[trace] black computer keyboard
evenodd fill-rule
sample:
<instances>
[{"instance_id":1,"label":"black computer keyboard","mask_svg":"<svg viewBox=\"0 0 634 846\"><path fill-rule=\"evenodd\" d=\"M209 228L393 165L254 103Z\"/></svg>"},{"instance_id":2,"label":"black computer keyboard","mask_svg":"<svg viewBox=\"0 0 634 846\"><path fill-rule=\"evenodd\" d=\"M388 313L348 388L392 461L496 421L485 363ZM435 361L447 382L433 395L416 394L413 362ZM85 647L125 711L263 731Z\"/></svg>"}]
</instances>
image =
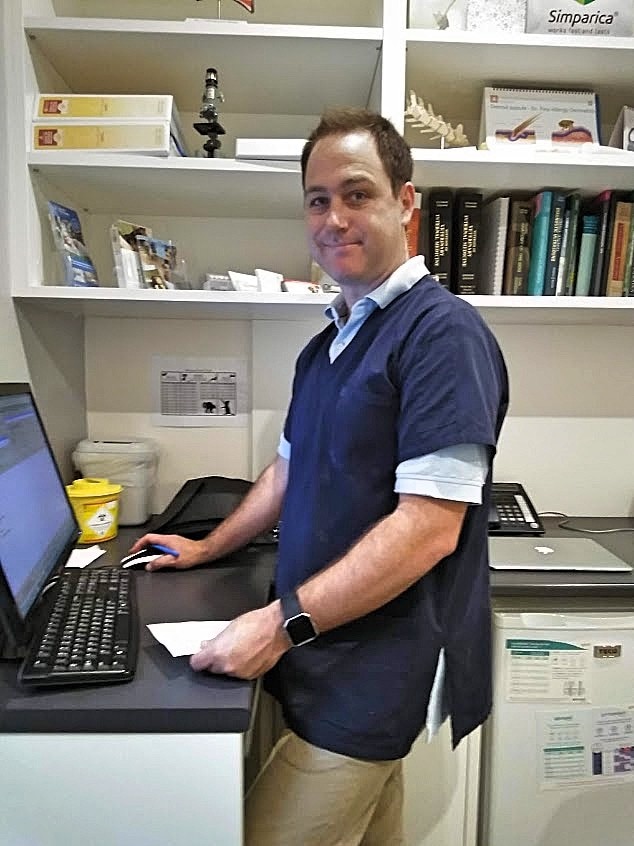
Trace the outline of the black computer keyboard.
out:
<instances>
[{"instance_id":1,"label":"black computer keyboard","mask_svg":"<svg viewBox=\"0 0 634 846\"><path fill-rule=\"evenodd\" d=\"M136 668L139 629L134 574L127 570L105 568L61 573L57 584L52 589L55 593L50 610L35 633L18 675L19 681L26 685L55 685L128 681L133 678Z\"/></svg>"}]
</instances>

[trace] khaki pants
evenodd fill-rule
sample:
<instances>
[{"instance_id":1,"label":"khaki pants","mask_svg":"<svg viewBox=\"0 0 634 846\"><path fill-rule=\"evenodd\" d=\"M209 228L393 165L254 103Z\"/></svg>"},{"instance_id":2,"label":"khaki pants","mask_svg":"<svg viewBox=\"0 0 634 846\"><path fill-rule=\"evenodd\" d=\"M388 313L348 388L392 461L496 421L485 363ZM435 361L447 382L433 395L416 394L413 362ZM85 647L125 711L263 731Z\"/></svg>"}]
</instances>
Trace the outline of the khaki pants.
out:
<instances>
[{"instance_id":1,"label":"khaki pants","mask_svg":"<svg viewBox=\"0 0 634 846\"><path fill-rule=\"evenodd\" d=\"M245 810L245 846L403 846L402 824L403 785L401 761L367 761L351 758L318 748L306 742L290 731L286 731L280 739L246 797Z\"/></svg>"}]
</instances>

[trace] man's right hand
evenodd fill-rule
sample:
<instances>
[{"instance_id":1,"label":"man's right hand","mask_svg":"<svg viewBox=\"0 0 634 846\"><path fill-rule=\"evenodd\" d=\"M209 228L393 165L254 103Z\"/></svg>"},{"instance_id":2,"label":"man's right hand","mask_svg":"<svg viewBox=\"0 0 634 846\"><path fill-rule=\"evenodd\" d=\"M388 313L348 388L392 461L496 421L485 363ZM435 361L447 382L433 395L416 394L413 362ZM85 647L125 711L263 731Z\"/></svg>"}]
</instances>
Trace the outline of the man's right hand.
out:
<instances>
[{"instance_id":1,"label":"man's right hand","mask_svg":"<svg viewBox=\"0 0 634 846\"><path fill-rule=\"evenodd\" d=\"M129 552L134 553L152 544L158 543L171 548L178 552L178 557L168 554L162 555L145 565L145 571L153 571L168 567L179 569L188 569L210 560L204 541L196 541L176 535L148 533L137 540L131 548Z\"/></svg>"}]
</instances>

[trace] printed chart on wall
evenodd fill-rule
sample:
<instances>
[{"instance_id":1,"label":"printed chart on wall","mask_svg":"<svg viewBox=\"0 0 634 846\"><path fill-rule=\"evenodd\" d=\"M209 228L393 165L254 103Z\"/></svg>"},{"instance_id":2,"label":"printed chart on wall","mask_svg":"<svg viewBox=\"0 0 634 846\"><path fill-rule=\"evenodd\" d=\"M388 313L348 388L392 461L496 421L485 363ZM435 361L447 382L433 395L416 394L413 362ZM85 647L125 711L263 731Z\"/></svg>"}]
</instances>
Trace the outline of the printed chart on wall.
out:
<instances>
[{"instance_id":1,"label":"printed chart on wall","mask_svg":"<svg viewBox=\"0 0 634 846\"><path fill-rule=\"evenodd\" d=\"M244 427L248 424L249 401L248 370L246 359L226 358L176 357L152 356L153 422L157 426L178 427Z\"/></svg>"},{"instance_id":2,"label":"printed chart on wall","mask_svg":"<svg viewBox=\"0 0 634 846\"><path fill-rule=\"evenodd\" d=\"M541 774L540 783L541 789L548 789L587 785L595 786L626 781L634 781L634 704L621 707L584 707L563 711L537 713L538 746Z\"/></svg>"}]
</instances>

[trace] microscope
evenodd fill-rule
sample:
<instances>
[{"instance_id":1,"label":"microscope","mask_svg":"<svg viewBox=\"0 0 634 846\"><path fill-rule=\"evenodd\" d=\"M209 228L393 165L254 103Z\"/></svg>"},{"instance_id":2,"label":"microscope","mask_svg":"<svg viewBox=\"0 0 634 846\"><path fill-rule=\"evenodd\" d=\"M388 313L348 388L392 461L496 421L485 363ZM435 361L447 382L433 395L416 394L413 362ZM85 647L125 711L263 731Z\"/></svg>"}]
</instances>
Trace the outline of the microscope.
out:
<instances>
[{"instance_id":1,"label":"microscope","mask_svg":"<svg viewBox=\"0 0 634 846\"><path fill-rule=\"evenodd\" d=\"M214 157L215 152L221 148L221 142L217 136L226 134L225 130L218 121L218 113L215 101L224 102L224 95L219 91L218 74L216 68L206 68L205 84L199 116L206 122L197 122L193 124L196 131L208 139L203 146L208 158Z\"/></svg>"}]
</instances>

